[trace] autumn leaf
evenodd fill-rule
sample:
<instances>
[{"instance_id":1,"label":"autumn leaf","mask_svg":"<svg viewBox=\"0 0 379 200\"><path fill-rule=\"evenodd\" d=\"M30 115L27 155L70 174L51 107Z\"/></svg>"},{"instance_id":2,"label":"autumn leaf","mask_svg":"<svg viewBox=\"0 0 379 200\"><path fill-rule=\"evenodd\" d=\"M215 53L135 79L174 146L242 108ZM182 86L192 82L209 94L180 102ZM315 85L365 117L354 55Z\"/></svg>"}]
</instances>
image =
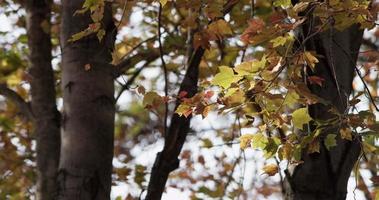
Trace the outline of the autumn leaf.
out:
<instances>
[{"instance_id":1,"label":"autumn leaf","mask_svg":"<svg viewBox=\"0 0 379 200\"><path fill-rule=\"evenodd\" d=\"M245 134L241 136L240 135L239 141L240 139L240 148L244 150L245 149L251 144L251 140L254 138L254 134Z\"/></svg>"},{"instance_id":2,"label":"autumn leaf","mask_svg":"<svg viewBox=\"0 0 379 200\"><path fill-rule=\"evenodd\" d=\"M288 7L292 5L291 0L275 0L273 3L274 6L278 7L282 6L280 7Z\"/></svg>"},{"instance_id":3,"label":"autumn leaf","mask_svg":"<svg viewBox=\"0 0 379 200\"><path fill-rule=\"evenodd\" d=\"M146 89L142 86L140 86L137 88L137 92L140 94L144 95L146 93Z\"/></svg>"},{"instance_id":4,"label":"autumn leaf","mask_svg":"<svg viewBox=\"0 0 379 200\"><path fill-rule=\"evenodd\" d=\"M191 106L186 104L182 104L184 103L180 104L177 108L175 112L180 116L183 116L183 114L186 118L192 114L193 110Z\"/></svg>"},{"instance_id":5,"label":"autumn leaf","mask_svg":"<svg viewBox=\"0 0 379 200\"><path fill-rule=\"evenodd\" d=\"M202 47L204 49L209 49L210 47L210 39L211 41L209 34L206 32L197 32L197 34L196 32L194 36L193 43L194 49L199 49L197 48Z\"/></svg>"},{"instance_id":6,"label":"autumn leaf","mask_svg":"<svg viewBox=\"0 0 379 200\"><path fill-rule=\"evenodd\" d=\"M336 134L328 134L324 141L325 147L329 150L333 147L337 145L336 138Z\"/></svg>"},{"instance_id":7,"label":"autumn leaf","mask_svg":"<svg viewBox=\"0 0 379 200\"><path fill-rule=\"evenodd\" d=\"M250 38L256 35L264 29L265 25L264 21L262 19L256 18L258 19L253 19L249 21L249 25L247 29L245 30L241 36L241 41L242 41L246 44L248 44L250 42Z\"/></svg>"},{"instance_id":8,"label":"autumn leaf","mask_svg":"<svg viewBox=\"0 0 379 200\"><path fill-rule=\"evenodd\" d=\"M214 92L210 90L211 91L208 91L204 94L204 98L209 99L214 95Z\"/></svg>"},{"instance_id":9,"label":"autumn leaf","mask_svg":"<svg viewBox=\"0 0 379 200\"><path fill-rule=\"evenodd\" d=\"M155 92L150 91L152 92L147 92L144 96L143 100L143 104L145 107L149 105L151 106L155 103L154 102L158 101L162 101L162 97Z\"/></svg>"},{"instance_id":10,"label":"autumn leaf","mask_svg":"<svg viewBox=\"0 0 379 200\"><path fill-rule=\"evenodd\" d=\"M350 128L349 128L343 127L345 128L341 128L340 131L341 138L344 139L351 141L352 141L352 132Z\"/></svg>"},{"instance_id":11,"label":"autumn leaf","mask_svg":"<svg viewBox=\"0 0 379 200\"><path fill-rule=\"evenodd\" d=\"M320 153L320 144L318 139L314 139L309 143L308 148L308 153Z\"/></svg>"},{"instance_id":12,"label":"autumn leaf","mask_svg":"<svg viewBox=\"0 0 379 200\"><path fill-rule=\"evenodd\" d=\"M229 25L225 20L221 19L214 22L209 25L207 31L209 35L211 40L218 40L224 38L233 34L233 32Z\"/></svg>"},{"instance_id":13,"label":"autumn leaf","mask_svg":"<svg viewBox=\"0 0 379 200\"><path fill-rule=\"evenodd\" d=\"M313 71L317 62L318 63L319 61L311 52L307 51L305 53L304 51L303 57L305 61L308 65L309 66L310 66Z\"/></svg>"},{"instance_id":14,"label":"autumn leaf","mask_svg":"<svg viewBox=\"0 0 379 200\"><path fill-rule=\"evenodd\" d=\"M206 148L210 148L213 147L213 144L211 140L207 138L203 139L202 140L202 147Z\"/></svg>"},{"instance_id":15,"label":"autumn leaf","mask_svg":"<svg viewBox=\"0 0 379 200\"><path fill-rule=\"evenodd\" d=\"M288 42L290 42L294 40L293 36L292 36L288 34L287 36L280 36L270 40L270 41L273 45L274 49L276 47L285 45Z\"/></svg>"},{"instance_id":16,"label":"autumn leaf","mask_svg":"<svg viewBox=\"0 0 379 200\"><path fill-rule=\"evenodd\" d=\"M248 62L244 62L240 64L235 67L235 71L236 71L238 75L242 76L251 75L258 72L263 69L265 68L267 62L266 57L267 56L263 56L261 60L256 60Z\"/></svg>"},{"instance_id":17,"label":"autumn leaf","mask_svg":"<svg viewBox=\"0 0 379 200\"><path fill-rule=\"evenodd\" d=\"M211 82L214 85L220 86L226 89L230 87L232 83L235 83L242 79L242 77L241 76L235 75L233 69L227 66L220 66L219 68L220 72L217 74L216 75Z\"/></svg>"},{"instance_id":18,"label":"autumn leaf","mask_svg":"<svg viewBox=\"0 0 379 200\"><path fill-rule=\"evenodd\" d=\"M300 2L296 4L293 8L293 10L297 13L304 11L308 6L310 2Z\"/></svg>"},{"instance_id":19,"label":"autumn leaf","mask_svg":"<svg viewBox=\"0 0 379 200\"><path fill-rule=\"evenodd\" d=\"M269 141L268 140L266 136L261 133L257 133L255 134L254 134L252 138L251 145L252 148L261 149L265 149Z\"/></svg>"},{"instance_id":20,"label":"autumn leaf","mask_svg":"<svg viewBox=\"0 0 379 200\"><path fill-rule=\"evenodd\" d=\"M169 0L159 0L159 1L163 8L164 5L165 6L168 1Z\"/></svg>"},{"instance_id":21,"label":"autumn leaf","mask_svg":"<svg viewBox=\"0 0 379 200\"><path fill-rule=\"evenodd\" d=\"M295 128L297 128L303 130L303 125L309 123L312 119L309 114L307 108L302 108L295 110L292 114L292 120Z\"/></svg>"},{"instance_id":22,"label":"autumn leaf","mask_svg":"<svg viewBox=\"0 0 379 200\"><path fill-rule=\"evenodd\" d=\"M324 78L317 76L310 76L309 75L308 80L310 83L311 84L316 84L320 86L320 87L324 84L322 83L326 80Z\"/></svg>"},{"instance_id":23,"label":"autumn leaf","mask_svg":"<svg viewBox=\"0 0 379 200\"><path fill-rule=\"evenodd\" d=\"M188 94L188 92L186 91L180 91L178 97L180 99L181 99L187 96Z\"/></svg>"},{"instance_id":24,"label":"autumn leaf","mask_svg":"<svg viewBox=\"0 0 379 200\"><path fill-rule=\"evenodd\" d=\"M277 165L275 164L267 164L269 165L265 165L262 170L264 171L264 173L270 176L273 176L278 173L279 169Z\"/></svg>"}]
</instances>

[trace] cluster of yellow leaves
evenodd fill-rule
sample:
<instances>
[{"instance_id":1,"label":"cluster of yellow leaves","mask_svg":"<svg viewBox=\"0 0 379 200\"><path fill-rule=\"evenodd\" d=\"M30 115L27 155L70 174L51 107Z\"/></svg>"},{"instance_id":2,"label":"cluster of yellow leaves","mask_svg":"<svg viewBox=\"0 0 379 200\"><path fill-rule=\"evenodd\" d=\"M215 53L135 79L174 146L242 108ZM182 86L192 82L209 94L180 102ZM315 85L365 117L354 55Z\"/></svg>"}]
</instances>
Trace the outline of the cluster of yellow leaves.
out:
<instances>
[{"instance_id":1,"label":"cluster of yellow leaves","mask_svg":"<svg viewBox=\"0 0 379 200\"><path fill-rule=\"evenodd\" d=\"M74 42L81 39L82 38L90 35L96 33L97 37L98 37L99 41L101 41L106 33L104 29L102 28L101 23L102 18L103 20L104 12L105 0L86 0L83 5L82 9L75 12L75 15L82 14L83 14L88 11L90 11L90 15L92 20L93 20L93 23L89 24L88 28L73 35L72 36L69 40L69 42Z\"/></svg>"}]
</instances>

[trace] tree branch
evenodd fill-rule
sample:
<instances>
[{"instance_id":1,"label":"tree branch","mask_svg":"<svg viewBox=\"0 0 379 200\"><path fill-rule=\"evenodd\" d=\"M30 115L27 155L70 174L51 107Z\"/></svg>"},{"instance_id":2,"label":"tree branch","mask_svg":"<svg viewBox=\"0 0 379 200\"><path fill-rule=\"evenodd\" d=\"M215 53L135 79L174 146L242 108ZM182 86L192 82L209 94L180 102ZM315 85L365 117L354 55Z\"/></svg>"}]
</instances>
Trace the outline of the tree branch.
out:
<instances>
[{"instance_id":1,"label":"tree branch","mask_svg":"<svg viewBox=\"0 0 379 200\"><path fill-rule=\"evenodd\" d=\"M125 59L118 64L113 67L115 67L114 78L116 78L125 72L132 68L138 63L142 61L146 60L146 62L151 62L159 58L159 52L151 49L152 50L149 50L143 51L133 56L126 59Z\"/></svg>"},{"instance_id":2,"label":"tree branch","mask_svg":"<svg viewBox=\"0 0 379 200\"><path fill-rule=\"evenodd\" d=\"M191 117L178 116L175 112L171 119L171 123L167 133L165 136L164 150L158 153L153 166L147 191L146 200L154 200L161 199L169 174L180 166L178 157L184 144L189 129ZM189 65L184 78L180 86L179 93L186 90L188 98L194 96L197 92L197 86L199 70L199 65L206 50L200 47L194 52L189 62ZM225 14L229 13L232 9L240 0L229 0L224 6L223 13ZM176 108L181 103L178 98L176 102Z\"/></svg>"},{"instance_id":3,"label":"tree branch","mask_svg":"<svg viewBox=\"0 0 379 200\"><path fill-rule=\"evenodd\" d=\"M23 115L25 117L29 120L32 121L34 120L34 116L29 103L28 103L17 93L11 89L9 88L4 84L0 84L0 95L4 96L6 98L11 101L16 105L19 110Z\"/></svg>"},{"instance_id":4,"label":"tree branch","mask_svg":"<svg viewBox=\"0 0 379 200\"><path fill-rule=\"evenodd\" d=\"M125 90L129 89L132 84L133 84L135 80L145 67L146 68L151 62L152 61L147 61L143 66L136 70L126 83L124 85L123 84L121 89L120 91L117 95L115 99L116 103L120 97Z\"/></svg>"}]
</instances>

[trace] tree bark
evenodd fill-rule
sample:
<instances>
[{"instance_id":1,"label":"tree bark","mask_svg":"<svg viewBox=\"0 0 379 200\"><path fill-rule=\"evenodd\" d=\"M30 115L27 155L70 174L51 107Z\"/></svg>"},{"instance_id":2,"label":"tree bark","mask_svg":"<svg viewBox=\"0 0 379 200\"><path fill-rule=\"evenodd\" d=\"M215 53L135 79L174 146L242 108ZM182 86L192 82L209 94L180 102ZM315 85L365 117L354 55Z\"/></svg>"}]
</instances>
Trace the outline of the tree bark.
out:
<instances>
[{"instance_id":1,"label":"tree bark","mask_svg":"<svg viewBox=\"0 0 379 200\"><path fill-rule=\"evenodd\" d=\"M105 30L106 34L100 43L96 35L91 35L74 42L68 42L69 38L74 34L86 29L92 22L88 12L84 14L74 14L76 10L81 9L84 1L62 0L62 20L61 33L62 55L62 84L64 107L62 125L62 141L58 180L59 184L58 200L101 200L110 199L114 129L114 118L115 114L113 69L110 63L112 59L111 54L114 45L116 30L113 22L111 5L107 2L104 9L104 16L102 20L102 26Z\"/></svg>"},{"instance_id":2,"label":"tree bark","mask_svg":"<svg viewBox=\"0 0 379 200\"><path fill-rule=\"evenodd\" d=\"M36 137L37 149L37 172L38 176L37 185L37 191L36 195L38 200L51 200L57 192L57 184L56 179L59 159L60 141L60 115L56 107L56 101L55 82L51 62L52 57L51 54L52 47L50 33L50 2L42 0L26 0L27 22L27 28L29 52L29 61L31 80L31 98L32 96L31 106L34 117L34 133Z\"/></svg>"},{"instance_id":3,"label":"tree bark","mask_svg":"<svg viewBox=\"0 0 379 200\"><path fill-rule=\"evenodd\" d=\"M317 30L311 24L317 23L317 19L313 19L314 21L306 23L303 27L303 39L306 51L315 51L319 60L314 71L309 70L308 75L318 76L324 79L322 87L315 85L308 86L312 92L327 101L338 110L340 114L348 113L347 109L348 99L352 89L352 83L358 55L362 39L363 31L358 25L354 25L347 29L341 32L331 28L310 38L306 39L308 33L313 33ZM337 133L337 146L328 151L320 140L320 153L307 154L306 148L302 154L302 160L305 162L296 167L292 176L288 177L292 190L288 195L289 199L302 200L342 200L346 198L347 190L347 183L354 165L357 161L360 154L360 139L357 137L350 141L341 138L339 132L340 126L331 126L321 134ZM327 120L334 116L328 110L332 107L321 104L316 104L309 107L310 116L315 119ZM311 130L315 128L310 125Z\"/></svg>"}]
</instances>

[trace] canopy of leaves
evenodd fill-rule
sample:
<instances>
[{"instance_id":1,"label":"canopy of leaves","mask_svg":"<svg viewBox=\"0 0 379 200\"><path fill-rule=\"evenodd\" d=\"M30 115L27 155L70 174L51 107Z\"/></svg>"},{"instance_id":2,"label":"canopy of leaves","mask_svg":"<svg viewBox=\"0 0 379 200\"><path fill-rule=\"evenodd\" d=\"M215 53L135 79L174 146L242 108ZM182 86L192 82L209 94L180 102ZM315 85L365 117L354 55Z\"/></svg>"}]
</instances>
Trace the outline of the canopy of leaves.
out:
<instances>
[{"instance_id":1,"label":"canopy of leaves","mask_svg":"<svg viewBox=\"0 0 379 200\"><path fill-rule=\"evenodd\" d=\"M367 196L379 194L378 162L378 113L374 105L378 104L379 64L378 41L379 31L375 24L378 5L367 0L300 1L293 5L290 0L193 0L128 1L114 0L112 4L118 34L112 62L115 66L128 58L130 66L123 69L119 78L115 79L117 110L115 136L114 185L128 185L119 199L136 199L146 187L155 154L161 148L165 127L165 104L168 103L168 115L176 113L185 117L194 116L188 140L180 156L181 162L180 169L174 172L170 178L167 191L182 190L193 199L203 199L227 197L233 199L237 197L248 199L255 197L265 199L272 195L281 195L280 176L286 168L301 164L301 152L305 149L310 153L318 153L323 146L329 150L336 149L338 137L348 140L361 137L364 154L354 175L360 180L358 188ZM313 9L313 15L321 22L317 28L321 32L329 29L344 30L354 24L360 24L361 28L367 30L358 60L358 69L361 75L354 79L348 110L343 114L330 111L336 118L325 121L312 118L307 107L316 104L331 104L311 93L307 86L323 87L325 78L316 76L304 77L304 72L315 70L322 58L314 52L299 48L298 30L307 20L303 13ZM21 114L14 102L0 96L0 199L29 199L35 193L35 136L31 133L33 128ZM26 101L30 101L30 75L27 70L28 62L27 37L25 33L25 9L23 1L9 0L0 2L0 22L9 23L11 28L3 30L0 26L0 84L13 90ZM103 41L106 27L101 24L106 0L85 0L82 8L75 15L88 14L92 21L86 29L72 35L70 42L77 42L88 37L97 37L99 42ZM52 22L50 28L53 45L53 64L57 86L57 101L61 110L62 94L58 85L61 81L61 54L59 46L60 2L54 1L52 5ZM187 96L190 91L177 92L193 54L199 48L206 49L200 63L198 92L192 97ZM164 91L165 79L159 54L161 54L168 72L168 95ZM326 126L338 126L338 131L321 134ZM157 53L158 39L162 42L163 52ZM226 16L223 8L234 5ZM158 34L158 20L162 35ZM181 105L174 105L179 98ZM245 171L253 173L250 178ZM157 13L162 8L160 19ZM310 132L310 126L317 127ZM370 172L362 175L359 171Z\"/></svg>"}]
</instances>

